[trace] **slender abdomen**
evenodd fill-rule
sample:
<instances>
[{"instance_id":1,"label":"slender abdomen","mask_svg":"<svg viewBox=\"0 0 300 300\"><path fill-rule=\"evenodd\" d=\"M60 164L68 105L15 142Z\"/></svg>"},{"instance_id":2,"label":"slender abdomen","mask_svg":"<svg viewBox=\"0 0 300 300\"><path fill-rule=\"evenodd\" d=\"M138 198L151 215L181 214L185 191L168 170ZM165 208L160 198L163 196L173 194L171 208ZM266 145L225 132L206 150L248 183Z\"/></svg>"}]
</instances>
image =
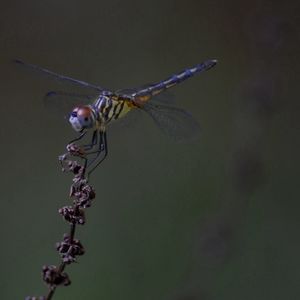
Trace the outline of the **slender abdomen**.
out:
<instances>
[{"instance_id":1,"label":"slender abdomen","mask_svg":"<svg viewBox=\"0 0 300 300\"><path fill-rule=\"evenodd\" d=\"M148 101L151 97L156 95L169 88L174 86L187 79L195 75L204 71L208 70L214 66L217 62L216 60L209 60L190 68L186 69L179 73L175 74L168 78L157 83L152 84L143 89L140 90L133 94L133 95L137 101L138 102L144 102Z\"/></svg>"}]
</instances>

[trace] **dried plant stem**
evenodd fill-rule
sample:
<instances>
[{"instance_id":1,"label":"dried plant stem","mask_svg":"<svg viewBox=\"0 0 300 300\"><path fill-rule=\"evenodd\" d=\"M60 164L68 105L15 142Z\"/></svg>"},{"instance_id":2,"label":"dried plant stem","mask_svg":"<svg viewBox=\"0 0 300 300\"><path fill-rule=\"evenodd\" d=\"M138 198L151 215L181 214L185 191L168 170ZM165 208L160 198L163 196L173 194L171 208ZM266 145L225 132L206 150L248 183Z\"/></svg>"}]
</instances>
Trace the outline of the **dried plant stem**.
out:
<instances>
[{"instance_id":1,"label":"dried plant stem","mask_svg":"<svg viewBox=\"0 0 300 300\"><path fill-rule=\"evenodd\" d=\"M71 282L68 275L64 271L68 264L76 262L77 256L83 255L85 251L84 248L79 240L75 238L76 225L85 225L85 209L91 206L91 202L95 197L94 189L88 183L85 173L86 173L85 166L78 163L76 158L86 159L84 156L81 148L74 144L67 145L68 152L61 156L59 159L64 171L71 172L74 174L73 181L70 191L70 196L73 200L73 206L65 206L59 209L59 212L70 225L69 233L64 235L63 240L56 244L56 248L60 255L61 259L59 266L49 265L43 266L42 275L44 281L48 286L49 290L47 296L35 297L29 296L24 300L51 300L53 297L57 287L61 285L68 286Z\"/></svg>"}]
</instances>

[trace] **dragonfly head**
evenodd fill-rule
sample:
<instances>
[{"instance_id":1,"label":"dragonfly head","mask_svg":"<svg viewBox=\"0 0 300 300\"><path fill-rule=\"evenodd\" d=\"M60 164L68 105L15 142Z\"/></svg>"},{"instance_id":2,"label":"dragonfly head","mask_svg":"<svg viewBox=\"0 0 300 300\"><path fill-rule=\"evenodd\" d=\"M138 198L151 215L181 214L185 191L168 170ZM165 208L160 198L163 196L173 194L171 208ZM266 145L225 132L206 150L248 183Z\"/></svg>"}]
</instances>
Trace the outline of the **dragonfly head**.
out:
<instances>
[{"instance_id":1,"label":"dragonfly head","mask_svg":"<svg viewBox=\"0 0 300 300\"><path fill-rule=\"evenodd\" d=\"M79 106L74 108L71 114L70 113L69 121L75 131L80 132L86 129L92 128L95 124L96 118L95 119L95 114L92 108L93 107L87 106L89 105L85 105L83 106Z\"/></svg>"}]
</instances>

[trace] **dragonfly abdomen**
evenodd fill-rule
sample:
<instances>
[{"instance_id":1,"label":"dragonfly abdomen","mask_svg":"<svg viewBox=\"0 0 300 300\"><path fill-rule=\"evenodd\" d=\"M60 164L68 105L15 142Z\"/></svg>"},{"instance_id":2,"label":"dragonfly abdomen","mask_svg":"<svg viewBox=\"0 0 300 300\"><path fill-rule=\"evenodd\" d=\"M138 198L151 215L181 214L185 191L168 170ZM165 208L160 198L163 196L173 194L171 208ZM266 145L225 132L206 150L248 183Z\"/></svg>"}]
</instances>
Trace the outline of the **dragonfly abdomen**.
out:
<instances>
[{"instance_id":1,"label":"dragonfly abdomen","mask_svg":"<svg viewBox=\"0 0 300 300\"><path fill-rule=\"evenodd\" d=\"M171 87L174 86L191 77L198 73L208 70L214 66L217 62L216 60L209 60L190 68L189 68L179 73L175 74L168 78L164 80L146 87L146 88L140 90L134 94L133 95L134 97L139 98L143 102L147 101L152 96L154 96Z\"/></svg>"}]
</instances>

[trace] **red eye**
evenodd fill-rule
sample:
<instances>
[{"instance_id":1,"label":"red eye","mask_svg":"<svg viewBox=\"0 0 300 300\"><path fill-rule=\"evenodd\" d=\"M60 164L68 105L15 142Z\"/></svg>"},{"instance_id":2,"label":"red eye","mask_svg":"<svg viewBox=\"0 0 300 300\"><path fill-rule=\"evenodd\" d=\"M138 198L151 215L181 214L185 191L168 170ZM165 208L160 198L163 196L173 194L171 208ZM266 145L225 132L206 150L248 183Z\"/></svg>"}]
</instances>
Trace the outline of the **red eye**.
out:
<instances>
[{"instance_id":1,"label":"red eye","mask_svg":"<svg viewBox=\"0 0 300 300\"><path fill-rule=\"evenodd\" d=\"M78 107L77 116L80 117L85 118L83 119L88 118L91 116L92 112L90 107L86 106L81 106L83 107Z\"/></svg>"}]
</instances>

